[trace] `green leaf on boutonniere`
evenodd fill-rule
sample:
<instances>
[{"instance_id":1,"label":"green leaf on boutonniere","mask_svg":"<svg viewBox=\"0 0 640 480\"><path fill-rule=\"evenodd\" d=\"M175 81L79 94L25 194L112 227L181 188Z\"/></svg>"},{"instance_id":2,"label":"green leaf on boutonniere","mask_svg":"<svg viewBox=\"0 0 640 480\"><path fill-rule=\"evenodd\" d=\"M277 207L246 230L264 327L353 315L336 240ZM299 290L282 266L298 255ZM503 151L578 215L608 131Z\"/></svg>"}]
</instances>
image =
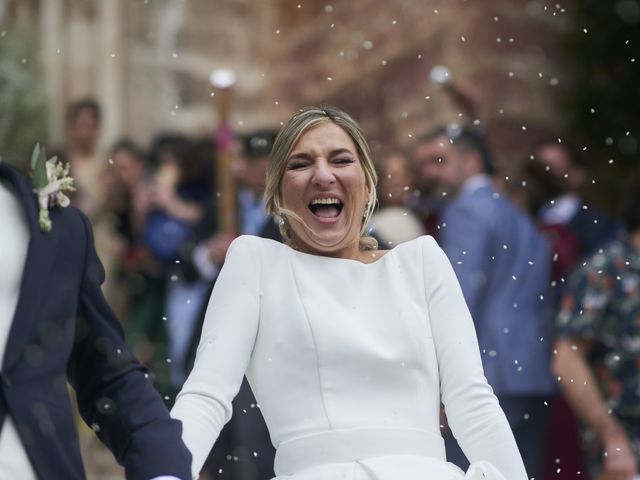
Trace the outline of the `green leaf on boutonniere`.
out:
<instances>
[{"instance_id":1,"label":"green leaf on boutonniere","mask_svg":"<svg viewBox=\"0 0 640 480\"><path fill-rule=\"evenodd\" d=\"M32 169L32 182L34 187L34 191L37 195L39 208L39 224L42 231L46 233L51 231L52 227L49 209L54 206L67 207L70 203L70 199L64 192L74 191L75 190L73 177L69 176L70 165L58 162L56 157L47 160L45 149L40 147L38 143L33 150L31 161Z\"/></svg>"},{"instance_id":2,"label":"green leaf on boutonniere","mask_svg":"<svg viewBox=\"0 0 640 480\"><path fill-rule=\"evenodd\" d=\"M39 143L37 143L34 148L32 153L31 162L31 170L35 170L37 160L40 154L40 147Z\"/></svg>"},{"instance_id":3,"label":"green leaf on boutonniere","mask_svg":"<svg viewBox=\"0 0 640 480\"><path fill-rule=\"evenodd\" d=\"M47 174L46 163L46 154L44 148L40 148L39 144L37 144L33 151L32 158L32 163L33 177L32 181L35 188L39 189L43 188L48 185L49 181Z\"/></svg>"}]
</instances>

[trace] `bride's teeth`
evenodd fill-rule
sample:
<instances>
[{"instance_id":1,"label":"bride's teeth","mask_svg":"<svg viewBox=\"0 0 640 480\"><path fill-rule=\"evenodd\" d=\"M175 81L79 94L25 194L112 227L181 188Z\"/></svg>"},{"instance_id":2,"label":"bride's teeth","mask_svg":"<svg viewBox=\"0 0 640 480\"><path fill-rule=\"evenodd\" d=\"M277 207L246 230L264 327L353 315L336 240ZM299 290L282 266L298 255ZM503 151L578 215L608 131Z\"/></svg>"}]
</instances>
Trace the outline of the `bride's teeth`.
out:
<instances>
[{"instance_id":1,"label":"bride's teeth","mask_svg":"<svg viewBox=\"0 0 640 480\"><path fill-rule=\"evenodd\" d=\"M338 204L340 203L339 199L333 198L329 199L317 199L312 201L312 205L321 204Z\"/></svg>"}]
</instances>

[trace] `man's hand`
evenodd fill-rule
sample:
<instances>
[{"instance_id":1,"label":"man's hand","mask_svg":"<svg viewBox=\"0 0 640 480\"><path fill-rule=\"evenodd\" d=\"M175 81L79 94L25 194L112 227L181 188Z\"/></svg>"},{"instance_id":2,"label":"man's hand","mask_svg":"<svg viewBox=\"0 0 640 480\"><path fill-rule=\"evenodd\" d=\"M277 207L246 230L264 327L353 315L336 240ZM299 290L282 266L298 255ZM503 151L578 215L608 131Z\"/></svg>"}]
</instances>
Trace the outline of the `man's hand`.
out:
<instances>
[{"instance_id":1,"label":"man's hand","mask_svg":"<svg viewBox=\"0 0 640 480\"><path fill-rule=\"evenodd\" d=\"M598 480L633 480L638 473L638 465L628 439L626 435L620 431L603 439L603 445L605 453L603 459L603 468Z\"/></svg>"},{"instance_id":2,"label":"man's hand","mask_svg":"<svg viewBox=\"0 0 640 480\"><path fill-rule=\"evenodd\" d=\"M236 237L234 234L224 233L217 233L211 237L207 242L207 248L210 260L215 264L219 266L223 264L229 246Z\"/></svg>"},{"instance_id":3,"label":"man's hand","mask_svg":"<svg viewBox=\"0 0 640 480\"><path fill-rule=\"evenodd\" d=\"M443 435L449 431L449 427L447 418L444 407L441 403L440 410L439 418L440 426L440 430Z\"/></svg>"},{"instance_id":4,"label":"man's hand","mask_svg":"<svg viewBox=\"0 0 640 480\"><path fill-rule=\"evenodd\" d=\"M178 199L175 189L171 186L160 183L154 183L149 190L149 200L151 205L156 208L162 210L170 210Z\"/></svg>"}]
</instances>

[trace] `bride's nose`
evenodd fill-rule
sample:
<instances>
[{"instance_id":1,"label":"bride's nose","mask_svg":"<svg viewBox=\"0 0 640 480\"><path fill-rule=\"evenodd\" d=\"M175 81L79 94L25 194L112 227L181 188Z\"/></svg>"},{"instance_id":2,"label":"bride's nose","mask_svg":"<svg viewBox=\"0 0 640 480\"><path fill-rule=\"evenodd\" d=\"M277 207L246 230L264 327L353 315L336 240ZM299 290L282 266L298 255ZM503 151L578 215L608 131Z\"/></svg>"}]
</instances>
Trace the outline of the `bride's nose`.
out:
<instances>
[{"instance_id":1,"label":"bride's nose","mask_svg":"<svg viewBox=\"0 0 640 480\"><path fill-rule=\"evenodd\" d=\"M320 186L329 185L335 182L335 177L329 163L323 160L315 163L313 171L313 175L312 180L314 184Z\"/></svg>"}]
</instances>

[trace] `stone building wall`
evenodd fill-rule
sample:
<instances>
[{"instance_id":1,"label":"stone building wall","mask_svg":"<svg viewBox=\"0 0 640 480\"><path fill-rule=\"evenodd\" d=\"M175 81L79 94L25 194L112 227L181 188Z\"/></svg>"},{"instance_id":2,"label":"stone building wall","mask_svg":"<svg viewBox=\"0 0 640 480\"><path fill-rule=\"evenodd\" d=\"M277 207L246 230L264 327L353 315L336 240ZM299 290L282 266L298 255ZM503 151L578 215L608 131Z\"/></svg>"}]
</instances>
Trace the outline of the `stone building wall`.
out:
<instances>
[{"instance_id":1,"label":"stone building wall","mask_svg":"<svg viewBox=\"0 0 640 480\"><path fill-rule=\"evenodd\" d=\"M562 93L567 87L562 65L560 38L565 28L566 12L545 2L501 0L471 2L466 0L434 1L397 0L388 2L361 0L357 2L337 2L325 8L310 23L308 18L289 27L275 47L283 66L276 74L275 82L286 95L284 102L290 109L297 105L322 102L344 106L359 119L369 134L382 143L409 146L418 137L442 122L479 120L488 133L499 164L508 171L521 162L530 144L549 132L557 132L563 125L562 111L559 106ZM454 82L474 100L478 112L471 118L446 90L429 82L429 70L440 63L451 70Z\"/></svg>"},{"instance_id":2,"label":"stone building wall","mask_svg":"<svg viewBox=\"0 0 640 480\"><path fill-rule=\"evenodd\" d=\"M218 121L209 74L214 68L232 68L237 75L231 119L233 127L243 132L252 128L278 124L303 104L329 103L344 107L360 120L368 134L379 144L409 146L414 139L442 122L478 120L487 131L500 164L508 170L521 161L530 143L545 132L558 132L563 123L561 104L562 92L569 88L563 69L560 40L565 27L566 7L540 0L224 0L110 0L106 3L96 0L3 0L5 14L31 18L42 44L41 59L45 66L52 105L50 123L54 141L63 137L62 116L67 101L89 94L99 98L105 109L105 144L125 134L145 143L160 130L180 130L194 134L209 133ZM469 115L446 90L429 82L429 70L438 63L449 67L456 85L473 97L477 111Z\"/></svg>"}]
</instances>

